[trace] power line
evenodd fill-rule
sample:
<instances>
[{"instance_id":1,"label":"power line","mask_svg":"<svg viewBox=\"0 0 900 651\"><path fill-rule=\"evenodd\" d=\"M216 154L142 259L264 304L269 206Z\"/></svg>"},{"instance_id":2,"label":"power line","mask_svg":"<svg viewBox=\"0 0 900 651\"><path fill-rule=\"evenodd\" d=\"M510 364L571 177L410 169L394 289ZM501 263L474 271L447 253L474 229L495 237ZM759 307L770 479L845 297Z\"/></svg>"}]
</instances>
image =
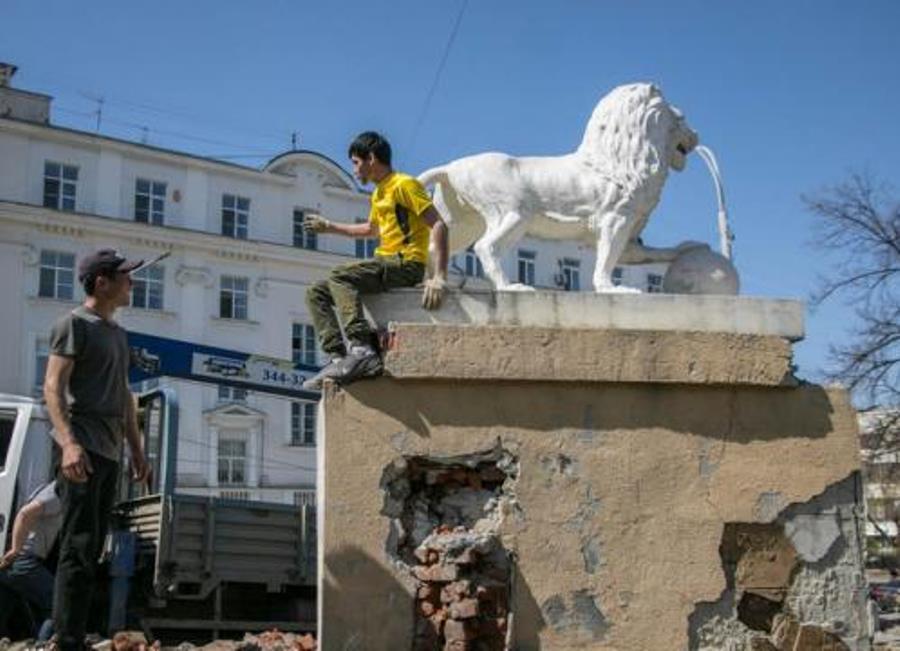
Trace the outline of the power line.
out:
<instances>
[{"instance_id":1,"label":"power line","mask_svg":"<svg viewBox=\"0 0 900 651\"><path fill-rule=\"evenodd\" d=\"M251 146L202 137L148 126L149 125L113 118L107 116L104 120L108 123L139 130L142 135L142 141L146 144L147 137L150 133L172 137L206 144L253 151ZM211 156L209 157L232 158L242 157L253 158L273 157L275 152L254 153L250 154L230 154L226 156ZM57 106L53 110L82 117L95 117L96 113L79 111Z\"/></svg>"},{"instance_id":2,"label":"power line","mask_svg":"<svg viewBox=\"0 0 900 651\"><path fill-rule=\"evenodd\" d=\"M132 111L148 112L168 117L209 125L212 118L216 118L214 113L200 115L178 108L165 107L154 103L112 96L107 93L102 94L69 85L48 77L38 77L43 79L44 85L50 86L54 94L63 94L83 98L95 103L101 102L105 105L128 107ZM235 125L219 121L218 124L228 128L230 132L241 132L259 138L264 138L281 143L286 147L294 129L285 129L277 132L261 129L248 129L245 124ZM90 113L91 117L97 117L97 110ZM104 121L106 116L102 115Z\"/></svg>"},{"instance_id":3,"label":"power line","mask_svg":"<svg viewBox=\"0 0 900 651\"><path fill-rule=\"evenodd\" d=\"M409 151L411 154L415 147L419 133L424 122L444 68L460 27L463 16L469 0L463 0L462 4L446 44L431 86L426 96L419 116L415 124L412 136L410 140Z\"/></svg>"}]
</instances>

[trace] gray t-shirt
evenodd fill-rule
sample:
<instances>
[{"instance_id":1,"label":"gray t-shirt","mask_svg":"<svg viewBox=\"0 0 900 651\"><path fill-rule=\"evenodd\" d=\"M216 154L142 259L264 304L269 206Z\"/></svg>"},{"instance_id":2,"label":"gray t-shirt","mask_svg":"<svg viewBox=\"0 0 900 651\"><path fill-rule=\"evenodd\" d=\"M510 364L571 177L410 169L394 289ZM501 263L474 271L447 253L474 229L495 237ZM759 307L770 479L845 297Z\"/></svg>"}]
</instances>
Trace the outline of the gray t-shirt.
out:
<instances>
[{"instance_id":1,"label":"gray t-shirt","mask_svg":"<svg viewBox=\"0 0 900 651\"><path fill-rule=\"evenodd\" d=\"M72 398L69 406L70 418L75 438L85 449L115 461L119 460L124 433L126 409L131 397L127 381L130 357L125 330L113 321L108 321L84 306L80 306L56 322L51 332L50 353L75 359L68 388Z\"/></svg>"},{"instance_id":2,"label":"gray t-shirt","mask_svg":"<svg viewBox=\"0 0 900 651\"><path fill-rule=\"evenodd\" d=\"M62 509L61 502L56 492L56 482L52 481L37 491L28 502L39 502L42 506L41 513L34 526L23 544L22 553L36 556L42 559L46 559L53 546L62 524Z\"/></svg>"}]
</instances>

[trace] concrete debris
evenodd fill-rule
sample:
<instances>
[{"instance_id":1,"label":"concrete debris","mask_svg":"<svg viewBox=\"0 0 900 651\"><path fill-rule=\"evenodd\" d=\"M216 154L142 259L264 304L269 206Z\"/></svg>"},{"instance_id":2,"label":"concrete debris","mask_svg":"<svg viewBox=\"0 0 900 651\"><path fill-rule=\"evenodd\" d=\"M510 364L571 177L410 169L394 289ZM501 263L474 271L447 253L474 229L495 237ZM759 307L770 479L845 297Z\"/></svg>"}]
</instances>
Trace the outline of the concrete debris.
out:
<instances>
[{"instance_id":1,"label":"concrete debris","mask_svg":"<svg viewBox=\"0 0 900 651\"><path fill-rule=\"evenodd\" d=\"M858 525L854 511L857 476L853 475L830 486L809 502L789 505L767 523L725 523L720 551L726 586L718 601L699 603L689 618L690 650L717 651L727 642L738 648L785 651L869 649L868 623L852 615L862 610L866 593L864 579L858 570ZM776 501L770 494L765 501Z\"/></svg>"},{"instance_id":2,"label":"concrete debris","mask_svg":"<svg viewBox=\"0 0 900 651\"><path fill-rule=\"evenodd\" d=\"M415 557L414 552L437 527L463 527L472 532L490 533L497 530L503 517L519 512L513 488L518 474L518 463L513 455L498 445L491 450L446 458L416 457L402 457L394 461L382 472L381 486L385 494L382 514L392 518L391 534L387 542L387 554L402 566L411 567L425 561Z\"/></svg>"},{"instance_id":3,"label":"concrete debris","mask_svg":"<svg viewBox=\"0 0 900 651\"><path fill-rule=\"evenodd\" d=\"M463 527L452 528L441 525L416 548L414 555L419 564L411 569L417 581L415 635L413 650L418 651L467 651L475 649L487 651L501 651L506 648L507 631L509 616L511 562L497 537L493 534L470 531Z\"/></svg>"}]
</instances>

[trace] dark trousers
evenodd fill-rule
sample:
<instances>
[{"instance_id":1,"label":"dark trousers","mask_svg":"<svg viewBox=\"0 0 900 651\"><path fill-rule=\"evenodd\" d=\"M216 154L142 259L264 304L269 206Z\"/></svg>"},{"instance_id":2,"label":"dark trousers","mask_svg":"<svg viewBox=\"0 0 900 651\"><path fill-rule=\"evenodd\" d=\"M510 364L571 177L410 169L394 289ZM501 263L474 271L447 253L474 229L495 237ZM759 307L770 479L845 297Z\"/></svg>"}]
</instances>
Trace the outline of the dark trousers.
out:
<instances>
[{"instance_id":1,"label":"dark trousers","mask_svg":"<svg viewBox=\"0 0 900 651\"><path fill-rule=\"evenodd\" d=\"M9 588L16 594L27 602L38 620L32 623L41 630L30 631L32 635L37 634L40 640L44 640L50 636L46 633L51 627L45 623L51 615L54 579L53 575L46 567L41 559L31 554L21 554L15 560L10 567L0 571L0 584ZM0 613L0 622L3 618Z\"/></svg>"},{"instance_id":2,"label":"dark trousers","mask_svg":"<svg viewBox=\"0 0 900 651\"><path fill-rule=\"evenodd\" d=\"M72 482L59 475L58 479L63 510L63 521L60 533L60 545L53 606L54 625L60 648L64 651L71 649L82 649L92 598L98 562L107 530L110 513L114 502L118 475L118 463L101 456L88 452L93 469L85 483Z\"/></svg>"},{"instance_id":3,"label":"dark trousers","mask_svg":"<svg viewBox=\"0 0 900 651\"><path fill-rule=\"evenodd\" d=\"M341 332L341 324L349 342L358 345L373 345L376 339L363 313L360 295L384 292L392 288L411 287L423 281L425 265L418 262L403 261L399 256L387 256L341 265L332 270L328 278L313 285L307 292L307 304L323 350L330 355L344 355L346 351Z\"/></svg>"}]
</instances>

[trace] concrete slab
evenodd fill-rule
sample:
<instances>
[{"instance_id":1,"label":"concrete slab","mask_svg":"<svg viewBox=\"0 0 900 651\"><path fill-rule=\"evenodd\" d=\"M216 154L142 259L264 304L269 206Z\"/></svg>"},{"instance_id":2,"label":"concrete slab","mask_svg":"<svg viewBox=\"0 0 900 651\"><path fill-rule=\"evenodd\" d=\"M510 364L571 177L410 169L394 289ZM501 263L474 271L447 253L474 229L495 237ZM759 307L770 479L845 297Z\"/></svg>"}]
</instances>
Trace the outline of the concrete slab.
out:
<instances>
[{"instance_id":1,"label":"concrete slab","mask_svg":"<svg viewBox=\"0 0 900 651\"><path fill-rule=\"evenodd\" d=\"M796 300L759 298L741 296L700 296L665 294L598 294L591 292L536 291L532 292L497 292L489 290L451 291L440 310L429 312L420 307L421 289L408 289L364 297L365 306L376 323L386 326L390 322L448 324L501 325L537 326L551 328L584 328L705 332L719 332L783 337L793 342L804 338L804 302Z\"/></svg>"},{"instance_id":2,"label":"concrete slab","mask_svg":"<svg viewBox=\"0 0 900 651\"><path fill-rule=\"evenodd\" d=\"M530 380L749 385L764 386L791 386L797 383L791 372L791 344L782 337L712 332L686 332L634 330L567 329L489 325L438 325L395 323L390 328L391 335L385 359L386 374L399 379L465 379L507 381Z\"/></svg>"}]
</instances>

